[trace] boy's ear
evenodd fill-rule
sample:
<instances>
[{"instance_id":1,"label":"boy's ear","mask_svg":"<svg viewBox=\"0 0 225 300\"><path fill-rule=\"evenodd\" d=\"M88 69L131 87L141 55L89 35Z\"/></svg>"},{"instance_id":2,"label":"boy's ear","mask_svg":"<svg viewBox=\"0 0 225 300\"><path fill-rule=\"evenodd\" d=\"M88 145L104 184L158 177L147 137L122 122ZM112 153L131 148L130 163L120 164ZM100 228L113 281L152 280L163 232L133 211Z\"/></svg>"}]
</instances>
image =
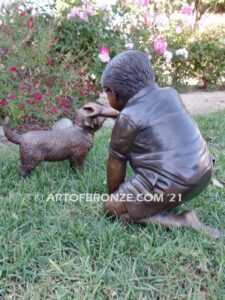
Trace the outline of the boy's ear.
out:
<instances>
[{"instance_id":1,"label":"boy's ear","mask_svg":"<svg viewBox=\"0 0 225 300\"><path fill-rule=\"evenodd\" d=\"M111 96L113 95L113 93L111 89L109 88L107 88L106 91L107 94Z\"/></svg>"}]
</instances>

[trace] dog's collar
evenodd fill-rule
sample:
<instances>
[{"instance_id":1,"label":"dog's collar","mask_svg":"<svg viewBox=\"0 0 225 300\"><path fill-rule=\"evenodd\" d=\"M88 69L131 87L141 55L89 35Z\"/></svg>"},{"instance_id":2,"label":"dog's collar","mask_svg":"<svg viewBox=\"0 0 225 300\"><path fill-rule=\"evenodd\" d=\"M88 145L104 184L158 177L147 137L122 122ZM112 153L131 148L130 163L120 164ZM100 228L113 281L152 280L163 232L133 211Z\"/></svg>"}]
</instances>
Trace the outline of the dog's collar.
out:
<instances>
[{"instance_id":1,"label":"dog's collar","mask_svg":"<svg viewBox=\"0 0 225 300\"><path fill-rule=\"evenodd\" d=\"M80 124L76 122L73 123L82 129L86 132L90 133L90 134L94 135L94 129L93 129L83 126Z\"/></svg>"}]
</instances>

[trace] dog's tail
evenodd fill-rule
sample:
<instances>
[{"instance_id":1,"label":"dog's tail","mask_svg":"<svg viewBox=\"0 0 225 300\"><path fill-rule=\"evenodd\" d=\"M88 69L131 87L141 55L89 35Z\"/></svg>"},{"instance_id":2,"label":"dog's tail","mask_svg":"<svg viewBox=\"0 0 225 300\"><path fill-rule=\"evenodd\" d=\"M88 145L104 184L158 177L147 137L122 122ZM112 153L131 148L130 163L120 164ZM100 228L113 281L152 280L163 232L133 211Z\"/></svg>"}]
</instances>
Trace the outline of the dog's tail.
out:
<instances>
[{"instance_id":1,"label":"dog's tail","mask_svg":"<svg viewBox=\"0 0 225 300\"><path fill-rule=\"evenodd\" d=\"M11 142L16 144L20 144L21 136L21 135L15 133L10 127L10 118L7 116L5 119L4 125L3 127L5 135L10 142L11 140Z\"/></svg>"}]
</instances>

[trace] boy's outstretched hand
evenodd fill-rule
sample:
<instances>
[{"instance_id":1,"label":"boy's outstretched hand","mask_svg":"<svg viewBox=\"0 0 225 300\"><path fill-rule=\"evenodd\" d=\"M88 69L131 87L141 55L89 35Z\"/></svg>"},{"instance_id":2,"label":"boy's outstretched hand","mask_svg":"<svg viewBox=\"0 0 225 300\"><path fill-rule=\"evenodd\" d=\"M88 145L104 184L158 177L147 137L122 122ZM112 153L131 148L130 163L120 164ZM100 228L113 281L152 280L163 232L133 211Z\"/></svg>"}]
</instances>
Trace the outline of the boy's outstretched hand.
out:
<instances>
[{"instance_id":1,"label":"boy's outstretched hand","mask_svg":"<svg viewBox=\"0 0 225 300\"><path fill-rule=\"evenodd\" d=\"M88 115L90 117L94 117L99 116L113 118L117 118L118 114L119 116L119 111L116 110L108 106L100 105L102 104L94 103L91 102L86 104L82 107L85 109L87 109L91 111Z\"/></svg>"}]
</instances>

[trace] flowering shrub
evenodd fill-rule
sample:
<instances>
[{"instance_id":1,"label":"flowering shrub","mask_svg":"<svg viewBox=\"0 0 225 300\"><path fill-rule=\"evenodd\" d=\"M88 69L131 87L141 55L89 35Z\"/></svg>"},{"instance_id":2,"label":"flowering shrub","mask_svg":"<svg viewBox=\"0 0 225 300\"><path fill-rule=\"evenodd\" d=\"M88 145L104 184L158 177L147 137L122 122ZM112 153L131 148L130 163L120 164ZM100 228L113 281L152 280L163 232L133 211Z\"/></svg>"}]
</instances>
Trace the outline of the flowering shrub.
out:
<instances>
[{"instance_id":1,"label":"flowering shrub","mask_svg":"<svg viewBox=\"0 0 225 300\"><path fill-rule=\"evenodd\" d=\"M1 71L0 90L0 116L9 115L15 122L22 121L32 114L42 119L55 120L60 116L65 115L73 117L75 108L85 102L96 98L99 92L97 87L85 73L65 57L64 60L59 62L59 57L54 52L54 48L57 42L55 28L57 24L53 18L49 15L34 15L33 12L24 5L16 5L7 10L3 10L0 35L1 44L0 49L0 67Z\"/></svg>"},{"instance_id":2,"label":"flowering shrub","mask_svg":"<svg viewBox=\"0 0 225 300\"><path fill-rule=\"evenodd\" d=\"M36 12L26 5L16 4L2 10L0 17L0 117L8 114L17 122L33 114L43 119L54 120L63 115L73 116L75 108L88 101L97 99L100 89L100 78L106 64L118 53L127 49L136 49L146 52L152 62L157 81L161 85L172 85L177 88L183 87L193 80L205 87L210 87L220 84L224 84L225 60L225 22L223 17L215 24L206 21L205 15L197 24L194 2L186 3L173 0L169 5L167 1L131 0L111 0L107 1L97 0L87 0L75 1L65 0L63 8L54 15Z\"/></svg>"}]
</instances>

